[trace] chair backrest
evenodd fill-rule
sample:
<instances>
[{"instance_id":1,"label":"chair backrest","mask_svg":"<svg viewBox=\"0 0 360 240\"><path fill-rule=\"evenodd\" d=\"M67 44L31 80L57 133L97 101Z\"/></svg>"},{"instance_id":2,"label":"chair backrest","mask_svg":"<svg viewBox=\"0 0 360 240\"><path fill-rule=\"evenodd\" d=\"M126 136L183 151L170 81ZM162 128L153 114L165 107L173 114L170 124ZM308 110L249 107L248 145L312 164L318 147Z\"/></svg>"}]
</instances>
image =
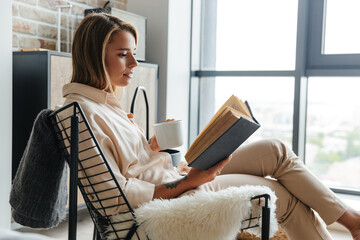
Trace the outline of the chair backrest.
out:
<instances>
[{"instance_id":1,"label":"chair backrest","mask_svg":"<svg viewBox=\"0 0 360 240\"><path fill-rule=\"evenodd\" d=\"M81 192L95 226L101 238L104 240L109 233L117 239L139 239L143 236L139 233L135 218L134 212L125 195L121 187L115 177L93 133L79 104L75 102L54 111L50 116L50 118L57 136L59 144L70 167L70 171L76 171L72 176L75 176L77 184ZM115 222L111 217L115 214L123 220Z\"/></svg>"},{"instance_id":2,"label":"chair backrest","mask_svg":"<svg viewBox=\"0 0 360 240\"><path fill-rule=\"evenodd\" d=\"M86 118L79 104L74 102L55 111L49 116L55 131L59 144L70 167L70 185L74 180L77 184L85 201L88 210L101 239L105 239L109 236L113 239L142 240L148 238L138 226L136 222L134 212L106 159ZM257 212L242 222L241 230L262 226L262 239L269 239L269 232L270 210L268 206L269 194L255 196L248 201L256 200L256 204L262 206L262 212ZM72 189L70 188L70 212L77 207L71 207L77 204L75 199L71 197L77 195L76 187ZM69 230L73 227L70 221Z\"/></svg>"}]
</instances>

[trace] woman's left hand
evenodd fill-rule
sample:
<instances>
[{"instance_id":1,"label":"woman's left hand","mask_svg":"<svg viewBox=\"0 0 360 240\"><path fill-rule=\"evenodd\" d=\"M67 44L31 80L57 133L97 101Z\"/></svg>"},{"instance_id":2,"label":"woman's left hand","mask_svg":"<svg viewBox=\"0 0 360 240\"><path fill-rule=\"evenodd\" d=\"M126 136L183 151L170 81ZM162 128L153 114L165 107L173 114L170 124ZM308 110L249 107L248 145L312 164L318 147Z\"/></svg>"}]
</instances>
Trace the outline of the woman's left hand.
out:
<instances>
[{"instance_id":1,"label":"woman's left hand","mask_svg":"<svg viewBox=\"0 0 360 240\"><path fill-rule=\"evenodd\" d=\"M158 143L155 134L151 139L150 137L149 144L149 145L152 150L157 152L161 150L159 146L158 147Z\"/></svg>"}]
</instances>

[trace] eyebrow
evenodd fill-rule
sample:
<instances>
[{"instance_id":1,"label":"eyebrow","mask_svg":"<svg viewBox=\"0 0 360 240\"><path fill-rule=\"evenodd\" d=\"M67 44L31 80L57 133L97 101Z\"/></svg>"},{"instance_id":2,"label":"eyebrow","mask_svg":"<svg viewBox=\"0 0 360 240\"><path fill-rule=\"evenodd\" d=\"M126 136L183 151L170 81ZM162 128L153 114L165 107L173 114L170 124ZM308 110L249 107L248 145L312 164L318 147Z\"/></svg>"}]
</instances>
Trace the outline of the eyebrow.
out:
<instances>
[{"instance_id":1,"label":"eyebrow","mask_svg":"<svg viewBox=\"0 0 360 240\"><path fill-rule=\"evenodd\" d=\"M124 50L122 51L126 50L124 51L130 51L130 49L128 48L120 48L116 50ZM137 48L134 48L134 52L136 49Z\"/></svg>"}]
</instances>

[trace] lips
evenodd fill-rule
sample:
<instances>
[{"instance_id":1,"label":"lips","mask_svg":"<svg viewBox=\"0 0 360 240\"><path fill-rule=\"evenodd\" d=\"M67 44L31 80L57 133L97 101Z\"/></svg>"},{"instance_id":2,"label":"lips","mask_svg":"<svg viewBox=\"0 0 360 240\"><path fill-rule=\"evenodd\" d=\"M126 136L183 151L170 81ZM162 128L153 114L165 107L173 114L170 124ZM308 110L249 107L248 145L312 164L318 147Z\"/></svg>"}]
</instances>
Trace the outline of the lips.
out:
<instances>
[{"instance_id":1,"label":"lips","mask_svg":"<svg viewBox=\"0 0 360 240\"><path fill-rule=\"evenodd\" d=\"M125 77L132 78L133 77L133 73L127 73L123 74Z\"/></svg>"}]
</instances>

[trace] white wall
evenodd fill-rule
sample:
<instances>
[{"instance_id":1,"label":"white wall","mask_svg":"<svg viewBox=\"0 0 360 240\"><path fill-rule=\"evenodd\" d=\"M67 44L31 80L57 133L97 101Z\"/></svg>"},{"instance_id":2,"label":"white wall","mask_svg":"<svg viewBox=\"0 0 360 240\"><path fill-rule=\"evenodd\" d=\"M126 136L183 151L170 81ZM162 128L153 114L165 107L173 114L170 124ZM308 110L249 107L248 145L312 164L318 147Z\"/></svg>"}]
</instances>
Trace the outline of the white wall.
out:
<instances>
[{"instance_id":1,"label":"white wall","mask_svg":"<svg viewBox=\"0 0 360 240\"><path fill-rule=\"evenodd\" d=\"M146 54L147 62L159 64L158 113L158 121L163 121L167 118L183 119L184 125L184 139L188 140L189 98L190 60L191 0L132 0L127 2L127 11L135 13L147 17L147 37ZM186 143L180 150L185 153L187 147Z\"/></svg>"},{"instance_id":2,"label":"white wall","mask_svg":"<svg viewBox=\"0 0 360 240\"><path fill-rule=\"evenodd\" d=\"M0 71L1 75L0 82L0 110L1 114L0 121L0 152L1 154L0 161L0 228L5 228L10 229L10 215L9 194L11 183L11 146L12 136L11 138L12 130L12 0L4 0L1 2L0 15L0 31L2 36L0 38Z\"/></svg>"}]
</instances>

